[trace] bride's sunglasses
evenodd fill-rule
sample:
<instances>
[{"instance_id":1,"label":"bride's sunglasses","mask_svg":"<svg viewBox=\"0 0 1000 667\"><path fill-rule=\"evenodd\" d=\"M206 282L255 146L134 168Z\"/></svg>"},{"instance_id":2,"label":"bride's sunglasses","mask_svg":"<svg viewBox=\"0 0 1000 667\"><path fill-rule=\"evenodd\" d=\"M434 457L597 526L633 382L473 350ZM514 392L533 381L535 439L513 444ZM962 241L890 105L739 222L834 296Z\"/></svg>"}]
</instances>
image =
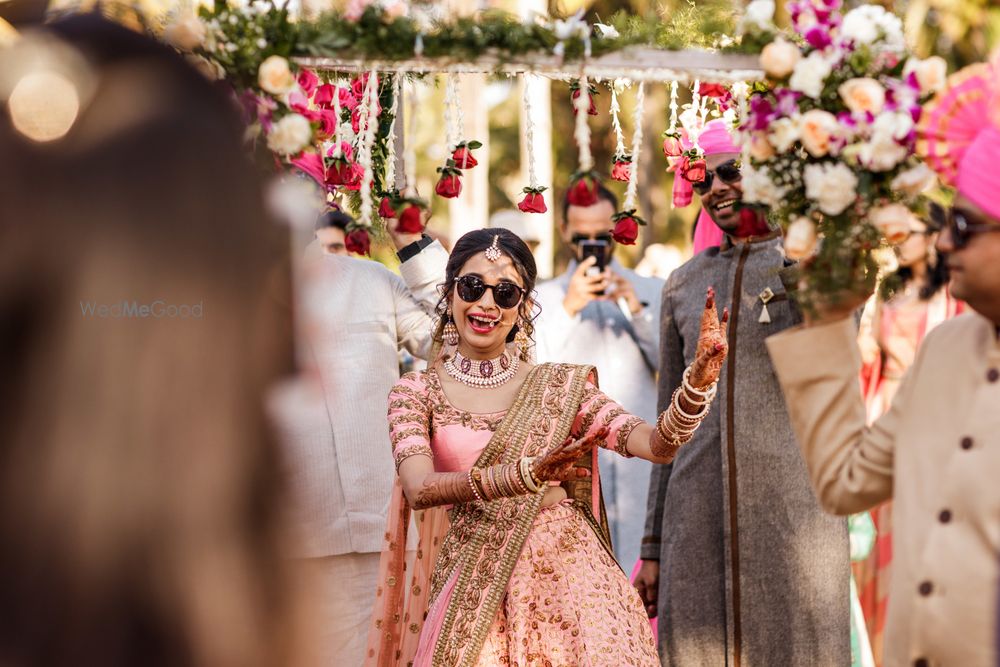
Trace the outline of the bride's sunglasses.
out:
<instances>
[{"instance_id":1,"label":"bride's sunglasses","mask_svg":"<svg viewBox=\"0 0 1000 667\"><path fill-rule=\"evenodd\" d=\"M740 181L742 177L739 161L735 159L723 163L714 170L706 170L705 176L702 181L692 183L692 188L700 195L704 195L710 191L716 174L725 184L731 184Z\"/></svg>"},{"instance_id":2,"label":"bride's sunglasses","mask_svg":"<svg viewBox=\"0 0 1000 667\"><path fill-rule=\"evenodd\" d=\"M489 285L477 276L468 274L457 278L456 283L456 292L463 301L470 303L474 303L481 299L487 289L492 290L495 303L501 308L508 309L516 307L521 301L525 293L524 289L510 281L501 281L495 285Z\"/></svg>"}]
</instances>

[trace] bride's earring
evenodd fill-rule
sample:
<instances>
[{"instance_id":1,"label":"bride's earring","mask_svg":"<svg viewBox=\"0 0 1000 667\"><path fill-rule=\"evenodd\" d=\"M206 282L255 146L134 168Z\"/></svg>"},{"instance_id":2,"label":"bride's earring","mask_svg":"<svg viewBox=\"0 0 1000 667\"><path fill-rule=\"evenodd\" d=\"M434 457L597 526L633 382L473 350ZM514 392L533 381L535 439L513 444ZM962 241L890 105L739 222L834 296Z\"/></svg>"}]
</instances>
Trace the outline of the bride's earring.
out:
<instances>
[{"instance_id":1,"label":"bride's earring","mask_svg":"<svg viewBox=\"0 0 1000 667\"><path fill-rule=\"evenodd\" d=\"M457 346L459 341L459 334L450 311L445 315L446 321L442 330L442 338L444 343L451 346Z\"/></svg>"},{"instance_id":2,"label":"bride's earring","mask_svg":"<svg viewBox=\"0 0 1000 667\"><path fill-rule=\"evenodd\" d=\"M522 317L518 322L518 330L514 338L514 342L519 352L520 358L524 361L528 361L529 357L530 339L526 331L526 322Z\"/></svg>"}]
</instances>

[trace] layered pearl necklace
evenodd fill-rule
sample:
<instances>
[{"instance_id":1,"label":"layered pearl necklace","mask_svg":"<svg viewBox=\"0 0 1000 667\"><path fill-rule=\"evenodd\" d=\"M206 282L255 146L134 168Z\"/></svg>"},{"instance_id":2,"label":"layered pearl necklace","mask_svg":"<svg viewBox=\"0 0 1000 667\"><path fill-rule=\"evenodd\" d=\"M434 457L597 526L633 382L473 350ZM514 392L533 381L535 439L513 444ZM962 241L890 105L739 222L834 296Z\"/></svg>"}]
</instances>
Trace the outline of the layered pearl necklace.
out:
<instances>
[{"instance_id":1,"label":"layered pearl necklace","mask_svg":"<svg viewBox=\"0 0 1000 667\"><path fill-rule=\"evenodd\" d=\"M454 356L445 361L443 365L447 373L456 380L468 386L492 388L502 385L510 380L517 372L519 363L518 358L505 350L498 358L483 360L473 360L464 356L456 350Z\"/></svg>"}]
</instances>

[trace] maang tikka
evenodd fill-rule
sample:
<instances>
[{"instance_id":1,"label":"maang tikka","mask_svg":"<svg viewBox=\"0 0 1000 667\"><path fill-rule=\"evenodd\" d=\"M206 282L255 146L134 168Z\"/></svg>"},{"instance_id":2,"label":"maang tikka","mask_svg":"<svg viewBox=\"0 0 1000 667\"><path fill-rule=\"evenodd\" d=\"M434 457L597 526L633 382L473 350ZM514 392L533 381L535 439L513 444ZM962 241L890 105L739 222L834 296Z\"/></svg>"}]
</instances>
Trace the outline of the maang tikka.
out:
<instances>
[{"instance_id":1,"label":"maang tikka","mask_svg":"<svg viewBox=\"0 0 1000 667\"><path fill-rule=\"evenodd\" d=\"M501 258L501 251L498 245L499 238L499 234L494 235L492 243L484 252L486 258L491 262L495 262Z\"/></svg>"},{"instance_id":2,"label":"maang tikka","mask_svg":"<svg viewBox=\"0 0 1000 667\"><path fill-rule=\"evenodd\" d=\"M442 329L442 339L445 344L452 346L456 346L459 341L459 334L452 315L449 310L444 316L445 318L445 323Z\"/></svg>"}]
</instances>

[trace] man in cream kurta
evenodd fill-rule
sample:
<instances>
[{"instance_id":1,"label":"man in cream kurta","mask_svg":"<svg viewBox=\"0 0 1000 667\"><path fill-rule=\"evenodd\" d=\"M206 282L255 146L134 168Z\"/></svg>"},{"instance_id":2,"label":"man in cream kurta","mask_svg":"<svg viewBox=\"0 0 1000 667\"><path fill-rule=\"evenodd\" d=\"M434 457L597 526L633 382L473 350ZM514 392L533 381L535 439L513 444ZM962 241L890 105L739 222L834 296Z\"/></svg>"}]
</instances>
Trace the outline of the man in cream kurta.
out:
<instances>
[{"instance_id":1,"label":"man in cream kurta","mask_svg":"<svg viewBox=\"0 0 1000 667\"><path fill-rule=\"evenodd\" d=\"M288 548L316 601L317 665L360 665L363 661L388 507L395 475L386 415L389 390L399 377L399 348L404 348L417 357L425 358L429 350L438 285L443 282L447 253L440 244L426 236L399 234L389 230L401 258L400 278L379 263L346 256L312 254L304 260L297 305L298 347L304 376L275 393L274 409L284 445L292 503L292 523L298 539Z\"/></svg>"},{"instance_id":2,"label":"man in cream kurta","mask_svg":"<svg viewBox=\"0 0 1000 667\"><path fill-rule=\"evenodd\" d=\"M857 300L847 299L837 306L822 306L816 320L803 329L770 336L767 343L818 499L826 510L839 515L859 512L893 498L893 563L885 635L885 664L889 667L996 667L997 607L1000 578L1000 261L1000 178L994 165L1000 163L1000 130L991 136L972 144L958 170L958 190L949 226L942 232L938 244L952 270L951 292L975 310L936 327L925 339L888 412L868 428L858 380L860 362L850 310Z\"/></svg>"}]
</instances>

